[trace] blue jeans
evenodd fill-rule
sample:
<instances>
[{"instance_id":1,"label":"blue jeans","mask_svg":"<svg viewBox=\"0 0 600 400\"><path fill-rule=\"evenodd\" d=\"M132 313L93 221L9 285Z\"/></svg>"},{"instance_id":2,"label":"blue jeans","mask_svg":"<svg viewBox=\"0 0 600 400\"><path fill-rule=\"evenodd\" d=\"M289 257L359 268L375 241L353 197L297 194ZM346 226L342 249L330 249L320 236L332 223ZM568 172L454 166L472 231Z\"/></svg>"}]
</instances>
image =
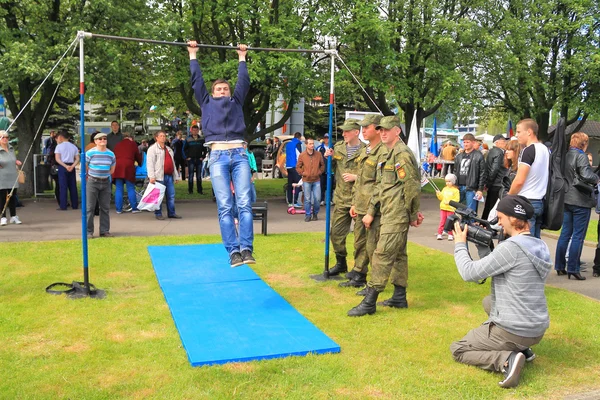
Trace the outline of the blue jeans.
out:
<instances>
[{"instance_id":1,"label":"blue jeans","mask_svg":"<svg viewBox=\"0 0 600 400\"><path fill-rule=\"evenodd\" d=\"M251 172L248 158L244 149L241 147L228 150L215 150L211 151L209 162L210 178L216 198L219 222L223 243L229 255L244 250L253 251L253 221L251 197L252 193ZM234 223L234 197L230 187L232 181L235 192L235 201L239 214L239 237Z\"/></svg>"},{"instance_id":2,"label":"blue jeans","mask_svg":"<svg viewBox=\"0 0 600 400\"><path fill-rule=\"evenodd\" d=\"M171 175L165 175L163 181L156 180L156 182L160 183L166 186L165 193L163 200L160 205L159 209L155 211L155 216L162 216L162 205L166 198L167 208L167 214L170 218L176 214L175 209L175 190L173 176Z\"/></svg>"},{"instance_id":3,"label":"blue jeans","mask_svg":"<svg viewBox=\"0 0 600 400\"><path fill-rule=\"evenodd\" d=\"M565 271L565 265L568 273L580 273L580 266L579 262L581 255L584 241L591 214L591 209L589 208L565 204L562 230L558 242L555 257L555 269ZM565 262L567 247L569 247L568 262ZM571 245L569 246L569 241L571 241Z\"/></svg>"},{"instance_id":4,"label":"blue jeans","mask_svg":"<svg viewBox=\"0 0 600 400\"><path fill-rule=\"evenodd\" d=\"M199 159L191 159L187 161L189 174L188 179L188 192L193 193L194 175L195 173L197 192L199 193L203 193L202 182L202 175L201 171L203 162Z\"/></svg>"},{"instance_id":5,"label":"blue jeans","mask_svg":"<svg viewBox=\"0 0 600 400\"><path fill-rule=\"evenodd\" d=\"M129 202L131 206L134 211L138 210L137 207L137 199L135 189L135 184L125 179L117 178L115 181L116 188L115 197L115 204L117 212L122 212L123 204L123 184L126 185Z\"/></svg>"},{"instance_id":6,"label":"blue jeans","mask_svg":"<svg viewBox=\"0 0 600 400\"><path fill-rule=\"evenodd\" d=\"M459 186L460 198L460 203L464 204L469 208L476 212L477 214L478 203L479 203L474 197L477 191L467 190L466 186Z\"/></svg>"},{"instance_id":7,"label":"blue jeans","mask_svg":"<svg viewBox=\"0 0 600 400\"><path fill-rule=\"evenodd\" d=\"M541 238L541 227L543 220L543 215L544 207L543 200L530 200L531 203L534 209L534 214L532 218L528 221L530 225L530 231L531 235L537 238ZM589 215L588 220L589 222Z\"/></svg>"},{"instance_id":8,"label":"blue jeans","mask_svg":"<svg viewBox=\"0 0 600 400\"><path fill-rule=\"evenodd\" d=\"M311 215L311 208L315 215L320 211L320 199L321 195L320 180L315 182L303 182L304 202L304 206L306 215L309 216Z\"/></svg>"}]
</instances>

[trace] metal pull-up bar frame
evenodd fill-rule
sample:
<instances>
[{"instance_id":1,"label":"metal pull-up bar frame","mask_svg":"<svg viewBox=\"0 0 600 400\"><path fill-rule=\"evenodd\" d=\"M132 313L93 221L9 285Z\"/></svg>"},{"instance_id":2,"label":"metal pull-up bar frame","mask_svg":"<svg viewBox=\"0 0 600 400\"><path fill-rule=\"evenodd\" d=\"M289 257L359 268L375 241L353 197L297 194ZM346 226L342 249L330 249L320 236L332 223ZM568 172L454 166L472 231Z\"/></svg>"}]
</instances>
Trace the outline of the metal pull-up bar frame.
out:
<instances>
[{"instance_id":1,"label":"metal pull-up bar frame","mask_svg":"<svg viewBox=\"0 0 600 400\"><path fill-rule=\"evenodd\" d=\"M78 31L76 39L79 43L80 57L80 113L81 161L82 235L84 282L80 289L82 297L90 296L103 295L103 291L93 288L89 281L88 258L87 225L86 210L87 206L86 189L86 164L84 148L85 126L84 115L85 105L85 81L84 40L93 38L126 41L164 45L188 47L187 43L107 35ZM298 53L327 54L331 60L330 100L329 137L333 137L334 80L335 58L339 56L336 49L299 49L248 47L249 51L264 51ZM330 206L331 198L331 156L327 163L327 190L325 246L325 264L323 274L313 275L313 279L324 280L329 279L329 230L331 214ZM204 48L237 50L237 46L198 44L195 47Z\"/></svg>"},{"instance_id":2,"label":"metal pull-up bar frame","mask_svg":"<svg viewBox=\"0 0 600 400\"><path fill-rule=\"evenodd\" d=\"M79 35L83 35L84 38L98 38L114 40L129 41L162 45L166 45L188 47L188 43L165 41L148 39L125 37L109 35L89 33L90 32L79 32ZM250 47L249 45L248 50L252 51L287 52L302 53L333 54L337 54L336 49L326 49L278 48ZM221 45L215 45L199 43L195 46L199 48L222 49L230 49L234 50L239 48L237 46Z\"/></svg>"}]
</instances>

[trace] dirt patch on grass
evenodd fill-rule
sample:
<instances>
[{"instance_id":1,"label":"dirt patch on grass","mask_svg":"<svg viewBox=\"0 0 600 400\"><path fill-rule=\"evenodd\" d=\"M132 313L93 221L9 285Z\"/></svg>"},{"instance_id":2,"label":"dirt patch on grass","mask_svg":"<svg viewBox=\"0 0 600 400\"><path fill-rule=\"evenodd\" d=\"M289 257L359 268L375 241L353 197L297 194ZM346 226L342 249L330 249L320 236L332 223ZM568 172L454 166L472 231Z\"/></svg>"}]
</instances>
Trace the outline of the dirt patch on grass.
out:
<instances>
[{"instance_id":1,"label":"dirt patch on grass","mask_svg":"<svg viewBox=\"0 0 600 400\"><path fill-rule=\"evenodd\" d=\"M239 373L244 373L246 374L255 372L256 368L257 367L253 364L247 363L228 363L223 366L224 371Z\"/></svg>"},{"instance_id":2,"label":"dirt patch on grass","mask_svg":"<svg viewBox=\"0 0 600 400\"><path fill-rule=\"evenodd\" d=\"M59 342L45 337L39 333L32 334L21 336L17 342L18 349L23 353L30 356L46 356L54 352L59 348L60 344Z\"/></svg>"},{"instance_id":3,"label":"dirt patch on grass","mask_svg":"<svg viewBox=\"0 0 600 400\"><path fill-rule=\"evenodd\" d=\"M140 332L139 333L139 337L143 339L158 339L166 337L166 336L165 332L161 331L142 331Z\"/></svg>"},{"instance_id":4,"label":"dirt patch on grass","mask_svg":"<svg viewBox=\"0 0 600 400\"><path fill-rule=\"evenodd\" d=\"M121 278L130 279L134 277L134 274L130 272L126 271L116 271L108 273L105 275L110 278Z\"/></svg>"},{"instance_id":5,"label":"dirt patch on grass","mask_svg":"<svg viewBox=\"0 0 600 400\"><path fill-rule=\"evenodd\" d=\"M65 347L64 346L62 350L69 353L80 353L87 352L90 350L90 346L84 343L76 343Z\"/></svg>"},{"instance_id":6,"label":"dirt patch on grass","mask_svg":"<svg viewBox=\"0 0 600 400\"><path fill-rule=\"evenodd\" d=\"M108 336L108 339L114 342L121 343L126 341L127 339L127 338L124 334L120 333L113 333Z\"/></svg>"},{"instance_id":7,"label":"dirt patch on grass","mask_svg":"<svg viewBox=\"0 0 600 400\"><path fill-rule=\"evenodd\" d=\"M132 397L135 399L146 399L150 397L155 393L155 389L149 388L144 388L146 389L142 389L132 394Z\"/></svg>"},{"instance_id":8,"label":"dirt patch on grass","mask_svg":"<svg viewBox=\"0 0 600 400\"><path fill-rule=\"evenodd\" d=\"M266 279L267 282L287 287L300 288L306 286L305 282L301 280L286 274L282 274L270 273L272 274L267 274Z\"/></svg>"},{"instance_id":9,"label":"dirt patch on grass","mask_svg":"<svg viewBox=\"0 0 600 400\"><path fill-rule=\"evenodd\" d=\"M339 287L334 287L326 286L321 289L330 296L331 300L334 304L347 304L349 297L347 292L341 291ZM357 296L358 302L362 299Z\"/></svg>"}]
</instances>

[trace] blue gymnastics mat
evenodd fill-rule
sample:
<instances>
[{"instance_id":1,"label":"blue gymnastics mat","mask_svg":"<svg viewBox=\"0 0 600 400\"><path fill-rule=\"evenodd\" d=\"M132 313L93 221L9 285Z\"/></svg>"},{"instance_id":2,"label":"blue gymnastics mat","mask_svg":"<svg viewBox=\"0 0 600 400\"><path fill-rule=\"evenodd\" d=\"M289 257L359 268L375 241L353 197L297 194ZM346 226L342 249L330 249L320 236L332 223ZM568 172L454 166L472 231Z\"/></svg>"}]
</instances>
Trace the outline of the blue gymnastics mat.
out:
<instances>
[{"instance_id":1,"label":"blue gymnastics mat","mask_svg":"<svg viewBox=\"0 0 600 400\"><path fill-rule=\"evenodd\" d=\"M340 347L304 317L247 266L230 268L228 255L222 244L208 245L162 246L149 246L148 248L154 269L191 364L196 366L286 357L286 356L340 352Z\"/></svg>"}]
</instances>

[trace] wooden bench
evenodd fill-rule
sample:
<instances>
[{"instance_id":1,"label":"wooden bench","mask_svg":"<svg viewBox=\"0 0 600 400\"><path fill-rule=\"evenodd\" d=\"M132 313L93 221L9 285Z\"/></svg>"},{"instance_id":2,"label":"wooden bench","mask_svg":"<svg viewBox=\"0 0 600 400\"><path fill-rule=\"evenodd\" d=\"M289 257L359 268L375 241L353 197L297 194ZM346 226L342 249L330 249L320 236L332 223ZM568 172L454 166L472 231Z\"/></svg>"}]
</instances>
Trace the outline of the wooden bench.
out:
<instances>
[{"instance_id":1,"label":"wooden bench","mask_svg":"<svg viewBox=\"0 0 600 400\"><path fill-rule=\"evenodd\" d=\"M268 203L266 201L263 203L255 203L252 205L253 219L255 221L262 221L261 233L266 236L267 234L268 207Z\"/></svg>"}]
</instances>

